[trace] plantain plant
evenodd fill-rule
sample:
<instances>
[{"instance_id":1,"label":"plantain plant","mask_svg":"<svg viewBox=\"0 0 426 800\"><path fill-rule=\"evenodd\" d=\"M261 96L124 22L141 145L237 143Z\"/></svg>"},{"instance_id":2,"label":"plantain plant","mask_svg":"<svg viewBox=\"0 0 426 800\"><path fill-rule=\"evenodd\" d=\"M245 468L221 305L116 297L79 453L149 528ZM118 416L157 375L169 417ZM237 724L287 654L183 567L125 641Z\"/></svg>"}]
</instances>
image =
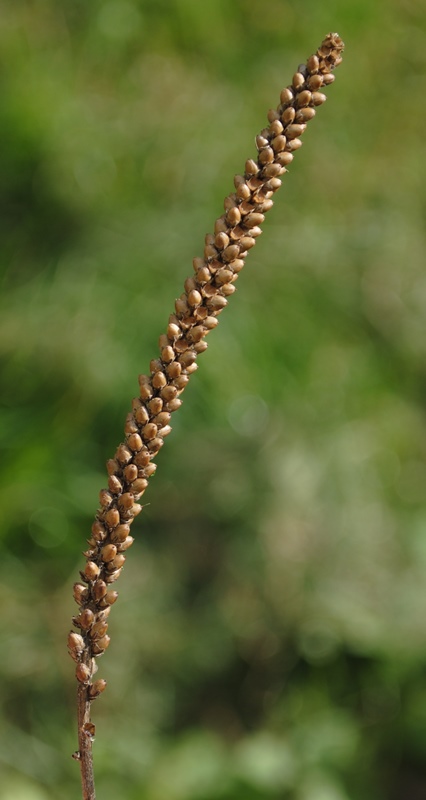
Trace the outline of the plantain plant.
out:
<instances>
[{"instance_id":1,"label":"plantain plant","mask_svg":"<svg viewBox=\"0 0 426 800\"><path fill-rule=\"evenodd\" d=\"M171 430L171 416L182 404L180 397L197 365L197 356L207 349L206 335L218 325L218 318L236 288L235 284L249 251L255 244L267 211L273 206L273 194L281 187L281 179L302 143L301 139L308 122L315 117L317 108L327 100L322 90L334 81L333 70L341 63L344 44L337 33L328 33L318 50L294 74L290 85L282 90L278 107L268 112L268 124L256 138L257 158L246 160L243 174L234 177L235 190L225 198L223 214L216 220L213 233L206 236L203 256L193 260L194 275L185 281L184 291L175 303L175 311L169 318L166 333L159 337L159 356L151 361L149 374L139 375L139 396L132 401L132 410L126 417L124 442L119 445L112 459L107 462L108 487L100 491L100 506L93 524L85 555L86 562L79 581L74 584L73 592L79 611L72 621L75 628L68 635L68 650L76 663L78 731L78 749L72 756L80 763L83 800L95 800L92 746L95 730L91 717L91 703L107 688L105 679L94 679L98 659L109 646L108 617L118 595L112 586L119 577L125 563L127 550L134 544L130 526L142 509L140 501L156 468L154 460Z\"/></svg>"}]
</instances>

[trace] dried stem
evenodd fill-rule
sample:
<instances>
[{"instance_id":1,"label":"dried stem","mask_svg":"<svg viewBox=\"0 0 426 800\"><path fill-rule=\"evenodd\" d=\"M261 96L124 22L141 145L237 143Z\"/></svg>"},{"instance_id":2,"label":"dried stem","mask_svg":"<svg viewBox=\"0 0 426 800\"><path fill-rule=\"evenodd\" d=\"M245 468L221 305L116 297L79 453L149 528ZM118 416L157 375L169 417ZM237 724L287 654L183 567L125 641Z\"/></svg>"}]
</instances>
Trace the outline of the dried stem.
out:
<instances>
[{"instance_id":1,"label":"dried stem","mask_svg":"<svg viewBox=\"0 0 426 800\"><path fill-rule=\"evenodd\" d=\"M205 337L218 323L218 317L236 288L235 284L249 249L254 246L266 213L273 205L272 197L282 183L280 178L302 144L300 137L326 97L320 90L334 81L333 69L340 64L344 44L337 33L329 33L320 47L294 75L291 84L282 91L278 108L268 111L269 125L255 138L259 157L246 161L244 174L234 177L235 192L225 198L223 215L215 221L214 233L206 235L204 256L193 260L194 276L186 280L184 293L175 302L175 313L170 316L167 332L159 338L160 357L150 362L150 374L139 376L140 396L134 399L125 424L125 442L119 445L114 457L107 462L108 488L100 491L100 504L88 543L85 569L80 573L82 581L74 584L74 597L79 607L79 614L72 619L79 632L71 631L68 637L69 653L77 663L79 750L74 756L82 765L83 800L95 799L92 762L92 742L95 727L90 720L90 703L107 687L104 680L91 681L97 669L96 660L109 645L107 617L118 594L108 586L118 579L126 558L125 553L134 541L130 533L130 524L143 507L136 502L141 498L156 467L152 462L170 431L171 415L181 404L180 396L197 366L196 359L207 347Z\"/></svg>"}]
</instances>

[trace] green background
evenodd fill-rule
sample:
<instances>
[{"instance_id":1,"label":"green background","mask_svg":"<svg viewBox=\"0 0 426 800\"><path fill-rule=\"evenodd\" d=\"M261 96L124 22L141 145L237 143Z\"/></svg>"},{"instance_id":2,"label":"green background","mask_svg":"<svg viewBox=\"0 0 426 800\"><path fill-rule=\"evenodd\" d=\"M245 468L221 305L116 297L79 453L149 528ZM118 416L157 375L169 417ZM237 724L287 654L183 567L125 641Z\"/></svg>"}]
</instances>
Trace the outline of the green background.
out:
<instances>
[{"instance_id":1,"label":"green background","mask_svg":"<svg viewBox=\"0 0 426 800\"><path fill-rule=\"evenodd\" d=\"M0 507L1 529L1 800L69 800L80 797L78 766L70 757L76 745L74 669L64 646L75 606L70 595L105 475L104 462L116 449L140 372L146 371L190 267L247 157L255 155L254 138L297 67L332 29L340 33L348 47L325 105L309 128L256 246L185 395L136 526L137 538L118 586L121 596L111 615L111 645L97 673L110 685L94 706L96 774L99 800L416 800L426 797L426 286L425 256L426 178L426 14L423 0L256 0L60 0L3 0L0 26L1 454Z\"/></svg>"}]
</instances>

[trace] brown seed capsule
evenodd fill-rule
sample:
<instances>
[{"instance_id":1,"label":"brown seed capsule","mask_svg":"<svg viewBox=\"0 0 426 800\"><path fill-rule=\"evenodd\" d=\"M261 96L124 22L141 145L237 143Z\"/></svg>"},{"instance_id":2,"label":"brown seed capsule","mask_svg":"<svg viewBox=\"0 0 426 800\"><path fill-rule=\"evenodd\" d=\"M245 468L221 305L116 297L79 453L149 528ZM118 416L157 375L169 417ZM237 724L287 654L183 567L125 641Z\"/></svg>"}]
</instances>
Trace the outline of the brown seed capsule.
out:
<instances>
[{"instance_id":1,"label":"brown seed capsule","mask_svg":"<svg viewBox=\"0 0 426 800\"><path fill-rule=\"evenodd\" d=\"M175 397L176 397L177 393L177 389L173 386L170 385L165 387L164 388L161 393L162 398L166 402L168 402ZM156 431L155 430L154 436L156 435ZM153 438L153 435L152 437L149 438Z\"/></svg>"},{"instance_id":2,"label":"brown seed capsule","mask_svg":"<svg viewBox=\"0 0 426 800\"><path fill-rule=\"evenodd\" d=\"M109 569L112 565L115 569L120 569L122 568L124 564L126 559L125 555L121 553L117 553L117 554L113 561L108 565Z\"/></svg>"},{"instance_id":3,"label":"brown seed capsule","mask_svg":"<svg viewBox=\"0 0 426 800\"><path fill-rule=\"evenodd\" d=\"M79 606L87 599L88 595L88 589L84 585L79 583L75 583L73 587L73 595L74 599Z\"/></svg>"},{"instance_id":4,"label":"brown seed capsule","mask_svg":"<svg viewBox=\"0 0 426 800\"><path fill-rule=\"evenodd\" d=\"M173 361L174 357L174 352L172 347L168 345L168 346L162 348L161 353L161 358L163 362L167 364Z\"/></svg>"},{"instance_id":5,"label":"brown seed capsule","mask_svg":"<svg viewBox=\"0 0 426 800\"><path fill-rule=\"evenodd\" d=\"M111 536L111 540L116 543L124 541L130 533L130 526L124 523L117 526L117 528L112 532Z\"/></svg>"},{"instance_id":6,"label":"brown seed capsule","mask_svg":"<svg viewBox=\"0 0 426 800\"><path fill-rule=\"evenodd\" d=\"M300 89L301 85L302 87L305 82L305 78L304 75L300 72L296 72L293 77L292 84L295 89Z\"/></svg>"},{"instance_id":7,"label":"brown seed capsule","mask_svg":"<svg viewBox=\"0 0 426 800\"><path fill-rule=\"evenodd\" d=\"M259 167L257 163L252 159L248 159L245 164L245 176L247 177L256 176L259 171ZM265 143L264 146L268 145L268 141L264 139Z\"/></svg>"},{"instance_id":8,"label":"brown seed capsule","mask_svg":"<svg viewBox=\"0 0 426 800\"><path fill-rule=\"evenodd\" d=\"M263 212L267 213L266 212L271 209L273 205L273 201L268 199L267 199L259 206Z\"/></svg>"},{"instance_id":9,"label":"brown seed capsule","mask_svg":"<svg viewBox=\"0 0 426 800\"><path fill-rule=\"evenodd\" d=\"M256 138L256 146L258 150L260 150L265 147L269 145L269 140L261 135L257 135ZM256 169L256 172L253 173L254 174L258 173Z\"/></svg>"},{"instance_id":10,"label":"brown seed capsule","mask_svg":"<svg viewBox=\"0 0 426 800\"><path fill-rule=\"evenodd\" d=\"M272 163L274 159L274 153L273 148L269 146L264 148L259 152L259 160L260 164L264 165L268 163ZM258 187L253 187L256 188Z\"/></svg>"},{"instance_id":11,"label":"brown seed capsule","mask_svg":"<svg viewBox=\"0 0 426 800\"><path fill-rule=\"evenodd\" d=\"M124 429L126 434L129 434L137 432L137 426L134 418L133 413L130 412L127 416L126 418L125 429Z\"/></svg>"},{"instance_id":12,"label":"brown seed capsule","mask_svg":"<svg viewBox=\"0 0 426 800\"><path fill-rule=\"evenodd\" d=\"M124 477L126 481L126 482L130 483L134 481L136 478L138 474L138 469L136 465L134 464L130 464L125 467L125 468L123 472Z\"/></svg>"},{"instance_id":13,"label":"brown seed capsule","mask_svg":"<svg viewBox=\"0 0 426 800\"><path fill-rule=\"evenodd\" d=\"M107 684L106 680L102 679L99 679L93 683L89 688L89 695L91 699L94 699L100 695L106 688Z\"/></svg>"},{"instance_id":14,"label":"brown seed capsule","mask_svg":"<svg viewBox=\"0 0 426 800\"><path fill-rule=\"evenodd\" d=\"M309 105L312 99L312 96L310 91L308 90L304 90L297 95L297 104L298 108L301 108Z\"/></svg>"},{"instance_id":15,"label":"brown seed capsule","mask_svg":"<svg viewBox=\"0 0 426 800\"><path fill-rule=\"evenodd\" d=\"M131 547L134 541L134 537L128 536L130 537L126 537L126 539L117 546L118 551L120 552L125 551Z\"/></svg>"},{"instance_id":16,"label":"brown seed capsule","mask_svg":"<svg viewBox=\"0 0 426 800\"><path fill-rule=\"evenodd\" d=\"M188 304L192 307L194 307L200 305L202 301L202 297L199 291L195 290L193 290L189 293L188 298Z\"/></svg>"},{"instance_id":17,"label":"brown seed capsule","mask_svg":"<svg viewBox=\"0 0 426 800\"><path fill-rule=\"evenodd\" d=\"M313 91L317 91L323 84L323 78L321 75L315 74L308 79L307 84L310 90Z\"/></svg>"},{"instance_id":18,"label":"brown seed capsule","mask_svg":"<svg viewBox=\"0 0 426 800\"><path fill-rule=\"evenodd\" d=\"M152 384L155 389L160 389L167 384L167 380L166 375L162 372L156 372L152 379Z\"/></svg>"},{"instance_id":19,"label":"brown seed capsule","mask_svg":"<svg viewBox=\"0 0 426 800\"><path fill-rule=\"evenodd\" d=\"M241 199L248 199L251 195L251 193L250 189L246 183L243 183L238 186L236 193L238 198Z\"/></svg>"},{"instance_id":20,"label":"brown seed capsule","mask_svg":"<svg viewBox=\"0 0 426 800\"><path fill-rule=\"evenodd\" d=\"M290 151L294 151L301 148L302 144L303 144L301 140L297 138L295 138L287 143L287 147Z\"/></svg>"},{"instance_id":21,"label":"brown seed capsule","mask_svg":"<svg viewBox=\"0 0 426 800\"><path fill-rule=\"evenodd\" d=\"M95 616L92 610L87 608L80 613L79 617L79 621L80 627L84 630L88 630L93 624L95 620Z\"/></svg>"},{"instance_id":22,"label":"brown seed capsule","mask_svg":"<svg viewBox=\"0 0 426 800\"><path fill-rule=\"evenodd\" d=\"M95 520L92 525L91 530L93 538L97 541L101 541L106 538L106 530L102 524L99 520Z\"/></svg>"},{"instance_id":23,"label":"brown seed capsule","mask_svg":"<svg viewBox=\"0 0 426 800\"><path fill-rule=\"evenodd\" d=\"M122 491L122 484L118 478L114 475L113 476L109 476L108 483L108 487L111 492L116 494Z\"/></svg>"},{"instance_id":24,"label":"brown seed capsule","mask_svg":"<svg viewBox=\"0 0 426 800\"><path fill-rule=\"evenodd\" d=\"M128 493L123 493L119 499L118 498L118 503L121 509L128 509L132 507L134 500L133 493L131 492L126 492Z\"/></svg>"},{"instance_id":25,"label":"brown seed capsule","mask_svg":"<svg viewBox=\"0 0 426 800\"><path fill-rule=\"evenodd\" d=\"M284 125L287 126L287 125L292 123L295 117L295 109L292 107L288 107L283 113L281 118ZM287 136L287 131L285 128L285 133Z\"/></svg>"},{"instance_id":26,"label":"brown seed capsule","mask_svg":"<svg viewBox=\"0 0 426 800\"><path fill-rule=\"evenodd\" d=\"M141 450L141 451L134 456L134 462L139 468L144 467L148 464L151 458L150 454L146 446Z\"/></svg>"},{"instance_id":27,"label":"brown seed capsule","mask_svg":"<svg viewBox=\"0 0 426 800\"><path fill-rule=\"evenodd\" d=\"M131 487L134 494L139 494L145 491L148 485L148 483L146 479L142 478L138 478L133 482Z\"/></svg>"},{"instance_id":28,"label":"brown seed capsule","mask_svg":"<svg viewBox=\"0 0 426 800\"><path fill-rule=\"evenodd\" d=\"M209 309L216 313L224 308L227 304L226 299L220 295L215 295L209 299L207 304Z\"/></svg>"},{"instance_id":29,"label":"brown seed capsule","mask_svg":"<svg viewBox=\"0 0 426 800\"><path fill-rule=\"evenodd\" d=\"M308 70L310 73L314 73L318 70L319 66L319 60L317 56L316 55L312 55L308 60L306 65Z\"/></svg>"},{"instance_id":30,"label":"brown seed capsule","mask_svg":"<svg viewBox=\"0 0 426 800\"><path fill-rule=\"evenodd\" d=\"M84 573L88 580L92 581L98 577L100 570L99 566L93 561L88 561L85 566Z\"/></svg>"},{"instance_id":31,"label":"brown seed capsule","mask_svg":"<svg viewBox=\"0 0 426 800\"><path fill-rule=\"evenodd\" d=\"M237 202L235 193L231 193L231 194L224 198L224 207L225 211L227 211L237 205Z\"/></svg>"},{"instance_id":32,"label":"brown seed capsule","mask_svg":"<svg viewBox=\"0 0 426 800\"><path fill-rule=\"evenodd\" d=\"M68 635L68 648L77 656L81 654L84 650L85 645L84 644L84 640L82 636L72 631Z\"/></svg>"},{"instance_id":33,"label":"brown seed capsule","mask_svg":"<svg viewBox=\"0 0 426 800\"><path fill-rule=\"evenodd\" d=\"M209 331L217 327L218 323L219 322L217 318L212 316L208 316L204 321L204 325L207 330ZM234 262L236 261L232 262L232 266L236 263Z\"/></svg>"},{"instance_id":34,"label":"brown seed capsule","mask_svg":"<svg viewBox=\"0 0 426 800\"><path fill-rule=\"evenodd\" d=\"M203 266L200 270L197 271L196 276L197 284L202 285L206 283L207 283L210 278L210 272L207 266Z\"/></svg>"},{"instance_id":35,"label":"brown seed capsule","mask_svg":"<svg viewBox=\"0 0 426 800\"><path fill-rule=\"evenodd\" d=\"M327 73L323 75L323 81L324 85L329 85L334 82L335 78L335 75L331 73ZM341 58L337 60L340 64L342 59ZM337 61L336 59L336 63L335 66L338 66Z\"/></svg>"},{"instance_id":36,"label":"brown seed capsule","mask_svg":"<svg viewBox=\"0 0 426 800\"><path fill-rule=\"evenodd\" d=\"M155 463L151 463L145 467L144 472L144 473L148 479L151 476L155 473L157 469L157 465ZM163 424L161 425L167 424L167 420L165 420L160 423L159 419L157 425ZM170 420L171 416L168 412L164 412L164 417L165 416L167 416ZM159 415L159 416L163 416L163 415Z\"/></svg>"},{"instance_id":37,"label":"brown seed capsule","mask_svg":"<svg viewBox=\"0 0 426 800\"><path fill-rule=\"evenodd\" d=\"M275 137L279 136L283 131L283 126L280 120L276 119L270 126L270 130L272 135Z\"/></svg>"},{"instance_id":38,"label":"brown seed capsule","mask_svg":"<svg viewBox=\"0 0 426 800\"><path fill-rule=\"evenodd\" d=\"M189 312L188 311L188 304L186 298L187 297L179 297L175 302L175 309L178 316L184 315Z\"/></svg>"},{"instance_id":39,"label":"brown seed capsule","mask_svg":"<svg viewBox=\"0 0 426 800\"><path fill-rule=\"evenodd\" d=\"M306 107L299 110L296 115L296 121L304 123L309 121L315 116L316 112L314 108L310 107Z\"/></svg>"},{"instance_id":40,"label":"brown seed capsule","mask_svg":"<svg viewBox=\"0 0 426 800\"><path fill-rule=\"evenodd\" d=\"M150 449L154 455L156 453L160 450L164 443L162 439L159 437L157 437L150 441Z\"/></svg>"},{"instance_id":41,"label":"brown seed capsule","mask_svg":"<svg viewBox=\"0 0 426 800\"><path fill-rule=\"evenodd\" d=\"M107 525L110 529L114 529L118 525L120 521L120 516L118 511L115 507L106 512L105 517L105 521Z\"/></svg>"},{"instance_id":42,"label":"brown seed capsule","mask_svg":"<svg viewBox=\"0 0 426 800\"><path fill-rule=\"evenodd\" d=\"M206 244L204 248L204 256L206 260L217 258L218 252L216 248L213 244Z\"/></svg>"},{"instance_id":43,"label":"brown seed capsule","mask_svg":"<svg viewBox=\"0 0 426 800\"><path fill-rule=\"evenodd\" d=\"M117 552L117 547L113 544L107 544L102 548L101 555L102 559L104 562L108 562L113 560Z\"/></svg>"},{"instance_id":44,"label":"brown seed capsule","mask_svg":"<svg viewBox=\"0 0 426 800\"><path fill-rule=\"evenodd\" d=\"M118 597L118 592L113 590L109 590L103 600L103 603L107 606L112 606L116 601Z\"/></svg>"},{"instance_id":45,"label":"brown seed capsule","mask_svg":"<svg viewBox=\"0 0 426 800\"><path fill-rule=\"evenodd\" d=\"M103 637L106 633L108 629L108 624L104 620L100 620L94 624L90 632L90 637L93 639L98 639Z\"/></svg>"},{"instance_id":46,"label":"brown seed capsule","mask_svg":"<svg viewBox=\"0 0 426 800\"><path fill-rule=\"evenodd\" d=\"M215 220L214 230L215 234L221 233L222 232L226 233L227 229L227 227L225 219L225 215L223 215L219 218Z\"/></svg>"},{"instance_id":47,"label":"brown seed capsule","mask_svg":"<svg viewBox=\"0 0 426 800\"><path fill-rule=\"evenodd\" d=\"M102 489L99 494L99 498L101 506L104 508L108 508L111 504L113 500L113 498L111 494L108 490L104 489Z\"/></svg>"},{"instance_id":48,"label":"brown seed capsule","mask_svg":"<svg viewBox=\"0 0 426 800\"><path fill-rule=\"evenodd\" d=\"M195 362L196 358L196 352L193 350L188 350L179 357L179 362L183 366L181 367L186 368Z\"/></svg>"},{"instance_id":49,"label":"brown seed capsule","mask_svg":"<svg viewBox=\"0 0 426 800\"><path fill-rule=\"evenodd\" d=\"M312 100L315 106L321 105L323 103L327 100L327 96L324 94L320 92L313 92L312 96Z\"/></svg>"},{"instance_id":50,"label":"brown seed capsule","mask_svg":"<svg viewBox=\"0 0 426 800\"><path fill-rule=\"evenodd\" d=\"M121 573L121 569L117 569L110 572L109 572L105 575L105 579L108 584L110 584L114 582L119 578ZM101 605L103 602L105 601L101 601Z\"/></svg>"},{"instance_id":51,"label":"brown seed capsule","mask_svg":"<svg viewBox=\"0 0 426 800\"><path fill-rule=\"evenodd\" d=\"M170 421L171 417L170 413L163 411L155 417L153 421L157 426L159 428L166 424ZM156 471L156 465L151 464L146 467L143 474L147 477L151 474Z\"/></svg>"},{"instance_id":52,"label":"brown seed capsule","mask_svg":"<svg viewBox=\"0 0 426 800\"><path fill-rule=\"evenodd\" d=\"M273 139L271 143L272 146L275 152L275 153L283 151L286 145L286 136L283 135L279 135Z\"/></svg>"},{"instance_id":53,"label":"brown seed capsule","mask_svg":"<svg viewBox=\"0 0 426 800\"><path fill-rule=\"evenodd\" d=\"M157 426L153 423L147 423L142 429L142 434L145 441L148 441L152 439L156 436L157 432ZM168 388L170 387L165 387Z\"/></svg>"},{"instance_id":54,"label":"brown seed capsule","mask_svg":"<svg viewBox=\"0 0 426 800\"><path fill-rule=\"evenodd\" d=\"M267 179L283 174L283 168L280 164L275 163L265 166L262 171L263 177ZM247 220L245 220L245 224L247 224ZM253 215L247 215L251 217ZM247 227L251 227L250 225Z\"/></svg>"},{"instance_id":55,"label":"brown seed capsule","mask_svg":"<svg viewBox=\"0 0 426 800\"><path fill-rule=\"evenodd\" d=\"M117 461L114 459L109 459L106 463L107 471L109 475L115 474L119 469L119 465Z\"/></svg>"},{"instance_id":56,"label":"brown seed capsule","mask_svg":"<svg viewBox=\"0 0 426 800\"><path fill-rule=\"evenodd\" d=\"M285 151L287 152L280 153L277 157L277 161L280 165L285 166L286 166L291 163L294 157L292 153Z\"/></svg>"},{"instance_id":57,"label":"brown seed capsule","mask_svg":"<svg viewBox=\"0 0 426 800\"><path fill-rule=\"evenodd\" d=\"M182 404L182 400L181 400L177 397L168 402L165 407L167 411L173 412L177 410Z\"/></svg>"},{"instance_id":58,"label":"brown seed capsule","mask_svg":"<svg viewBox=\"0 0 426 800\"><path fill-rule=\"evenodd\" d=\"M127 464L128 462L132 460L132 453L124 444L120 444L116 451L116 458L119 463L123 465Z\"/></svg>"},{"instance_id":59,"label":"brown seed capsule","mask_svg":"<svg viewBox=\"0 0 426 800\"><path fill-rule=\"evenodd\" d=\"M103 598L106 595L107 589L106 583L102 580L97 580L93 585L92 589L92 593L95 600L97 602Z\"/></svg>"},{"instance_id":60,"label":"brown seed capsule","mask_svg":"<svg viewBox=\"0 0 426 800\"><path fill-rule=\"evenodd\" d=\"M91 672L89 667L82 663L79 663L76 668L76 672L75 672L77 680L81 683L86 684L89 682L91 676Z\"/></svg>"},{"instance_id":61,"label":"brown seed capsule","mask_svg":"<svg viewBox=\"0 0 426 800\"><path fill-rule=\"evenodd\" d=\"M232 244L234 245L229 245L223 252L223 258L224 262L228 262L232 261L238 257L240 249L238 245Z\"/></svg>"},{"instance_id":62,"label":"brown seed capsule","mask_svg":"<svg viewBox=\"0 0 426 800\"><path fill-rule=\"evenodd\" d=\"M167 374L169 379L172 380L177 377L181 374L181 367L179 363L180 362L174 361L166 368Z\"/></svg>"},{"instance_id":63,"label":"brown seed capsule","mask_svg":"<svg viewBox=\"0 0 426 800\"><path fill-rule=\"evenodd\" d=\"M270 109L267 114L268 121L271 123L280 117L276 109Z\"/></svg>"},{"instance_id":64,"label":"brown seed capsule","mask_svg":"<svg viewBox=\"0 0 426 800\"><path fill-rule=\"evenodd\" d=\"M149 419L149 415L147 411L145 406L141 404L136 410L135 413L135 418L139 425L142 425L146 423Z\"/></svg>"},{"instance_id":65,"label":"brown seed capsule","mask_svg":"<svg viewBox=\"0 0 426 800\"><path fill-rule=\"evenodd\" d=\"M138 504L134 504L131 510L132 512L133 517L136 517L142 510L142 506Z\"/></svg>"},{"instance_id":66,"label":"brown seed capsule","mask_svg":"<svg viewBox=\"0 0 426 800\"><path fill-rule=\"evenodd\" d=\"M238 224L240 220L241 216L239 209L236 207L229 209L226 215L226 219L228 223L232 226Z\"/></svg>"},{"instance_id":67,"label":"brown seed capsule","mask_svg":"<svg viewBox=\"0 0 426 800\"><path fill-rule=\"evenodd\" d=\"M287 104L292 102L294 98L294 94L293 90L289 87L286 87L288 88L284 88L281 92L280 97L281 104Z\"/></svg>"},{"instance_id":68,"label":"brown seed capsule","mask_svg":"<svg viewBox=\"0 0 426 800\"><path fill-rule=\"evenodd\" d=\"M93 653L98 654L100 654L106 650L110 643L110 636L106 635L100 639L95 643L92 645Z\"/></svg>"},{"instance_id":69,"label":"brown seed capsule","mask_svg":"<svg viewBox=\"0 0 426 800\"><path fill-rule=\"evenodd\" d=\"M229 296L233 294L236 290L236 288L232 283L228 283L223 285L221 290L224 296ZM207 346L207 342L203 342L196 346L199 347L200 345L204 345L206 350Z\"/></svg>"},{"instance_id":70,"label":"brown seed capsule","mask_svg":"<svg viewBox=\"0 0 426 800\"><path fill-rule=\"evenodd\" d=\"M258 212L254 212L247 215L244 220L244 227L250 228L261 225L264 221L265 217L262 213ZM275 165L270 165L264 169L268 170Z\"/></svg>"},{"instance_id":71,"label":"brown seed capsule","mask_svg":"<svg viewBox=\"0 0 426 800\"><path fill-rule=\"evenodd\" d=\"M294 123L296 124L291 124L287 127L286 131L287 139L289 140L294 139L302 135L306 128L306 124L298 124Z\"/></svg>"},{"instance_id":72,"label":"brown seed capsule","mask_svg":"<svg viewBox=\"0 0 426 800\"><path fill-rule=\"evenodd\" d=\"M252 237L248 236L244 236L240 241L241 247L244 251L248 250L255 245L255 239Z\"/></svg>"},{"instance_id":73,"label":"brown seed capsule","mask_svg":"<svg viewBox=\"0 0 426 800\"><path fill-rule=\"evenodd\" d=\"M127 443L129 447L133 452L137 452L142 449L143 443L140 435L138 434L131 434L131 435L127 437Z\"/></svg>"}]
</instances>

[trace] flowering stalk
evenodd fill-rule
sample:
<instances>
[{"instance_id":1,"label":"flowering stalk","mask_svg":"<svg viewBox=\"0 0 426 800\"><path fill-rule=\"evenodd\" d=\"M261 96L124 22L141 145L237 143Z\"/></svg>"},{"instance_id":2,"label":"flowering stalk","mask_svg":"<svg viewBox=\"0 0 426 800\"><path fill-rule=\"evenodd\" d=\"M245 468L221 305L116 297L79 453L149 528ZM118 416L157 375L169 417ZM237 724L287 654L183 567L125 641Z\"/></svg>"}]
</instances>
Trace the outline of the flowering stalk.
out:
<instances>
[{"instance_id":1,"label":"flowering stalk","mask_svg":"<svg viewBox=\"0 0 426 800\"><path fill-rule=\"evenodd\" d=\"M236 289L235 284L249 250L254 246L266 214L273 204L272 196L281 185L281 177L302 144L300 137L326 97L321 90L334 81L333 69L340 64L344 45L337 33L329 33L320 47L294 75L291 84L281 92L279 107L268 112L269 125L256 137L258 158L246 161L244 174L234 177L235 192L225 198L223 215L216 220L213 233L206 236L203 257L193 259L194 275L185 281L183 294L175 301L175 313L170 316L167 331L159 339L160 356L150 362L150 374L139 376L140 394L133 402L125 423L125 440L107 463L108 487L100 491L100 506L94 522L80 582L74 584L74 597L80 611L72 623L80 632L70 631L68 638L69 653L76 663L76 676L78 683L78 727L79 749L73 756L80 761L84 800L95 800L92 758L92 745L95 729L90 719L91 702L107 687L104 679L92 680L97 668L96 659L104 653L110 642L107 632L109 614L118 594L111 586L118 579L126 559L126 552L134 541L130 533L132 522L143 508L138 502L146 490L149 478L157 470L153 461L171 430L171 416L182 404L180 397L197 365L197 356L207 348L206 335L217 326L219 315Z\"/></svg>"}]
</instances>

